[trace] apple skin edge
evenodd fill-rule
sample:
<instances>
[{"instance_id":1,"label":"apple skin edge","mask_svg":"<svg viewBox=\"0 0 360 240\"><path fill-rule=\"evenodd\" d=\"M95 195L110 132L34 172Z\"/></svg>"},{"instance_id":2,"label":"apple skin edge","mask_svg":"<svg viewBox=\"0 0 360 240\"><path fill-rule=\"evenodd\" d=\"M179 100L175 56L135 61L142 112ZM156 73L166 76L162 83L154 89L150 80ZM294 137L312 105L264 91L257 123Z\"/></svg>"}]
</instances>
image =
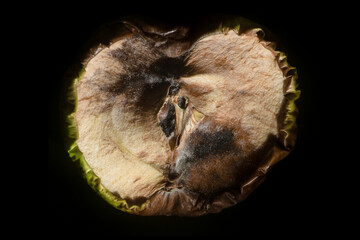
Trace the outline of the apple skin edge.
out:
<instances>
[{"instance_id":1,"label":"apple skin edge","mask_svg":"<svg viewBox=\"0 0 360 240\"><path fill-rule=\"evenodd\" d=\"M79 136L76 120L77 102L77 87L85 71L84 67L68 83L69 90L67 98L71 109L67 115L67 135L69 144L68 151L69 155L74 162L78 162L90 187L115 208L125 212L140 215L163 215L198 216L210 213L215 213L232 206L245 199L265 180L266 174L274 164L287 156L295 146L297 131L296 119L298 112L295 102L301 95L298 89L296 68L290 66L284 53L276 50L272 42L264 40L265 34L260 26L244 18L237 18L223 22L209 32L217 32L226 33L232 30L238 34L253 31L269 50L274 53L277 63L284 75L284 103L279 114L286 117L281 119L279 135L276 140L270 135L261 148L251 154L251 159L263 159L259 156L267 155L266 161L253 162L247 166L240 166L235 160L240 157L242 153L241 149L227 155L225 162L218 163L216 154L207 161L203 161L204 167L208 169L213 168L212 172L225 181L214 182L211 178L211 174L204 176L201 171L202 168L190 167L193 160L187 159L182 167L178 166L177 173L180 168L191 170L185 172L175 186L166 186L148 198L134 200L121 198L116 192L112 192L104 187L99 176L97 176L86 160L77 143ZM207 146L220 154L225 155L230 151L222 146L218 146L216 141L220 141L232 149L236 149L232 144L234 140L231 131L226 127L219 128L211 118L205 116L201 124L206 125L206 129L214 129L210 132L195 130L188 136L190 140L185 144L181 145L177 154L181 154L182 149L192 152L197 159L205 158L206 150L197 150L192 147L196 145ZM169 40L169 44L176 44L175 40L184 37L184 31L180 26L179 31L158 32L155 28L148 27L145 36L156 40L160 49L164 39L175 39L173 43ZM106 42L101 42L93 48L83 62L84 66L104 48L120 36L113 36ZM137 26L129 21L121 21L122 27L128 29L132 32L141 32ZM198 40L199 35L188 41L180 43L180 52L192 45ZM173 166L166 170L169 178L174 174L175 166ZM184 108L190 107L192 103L179 100ZM168 54L179 55L177 51L164 50ZM242 169L248 169L240 176L236 173ZM176 138L169 139L170 144L176 144ZM213 166L206 166L208 161L212 162ZM185 69L181 69L179 73L171 74L180 74ZM172 86L170 81L167 87ZM207 142L202 142L205 137ZM201 33L200 36L208 34ZM228 191L217 191L227 189ZM175 134L178 138L180 134Z\"/></svg>"}]
</instances>

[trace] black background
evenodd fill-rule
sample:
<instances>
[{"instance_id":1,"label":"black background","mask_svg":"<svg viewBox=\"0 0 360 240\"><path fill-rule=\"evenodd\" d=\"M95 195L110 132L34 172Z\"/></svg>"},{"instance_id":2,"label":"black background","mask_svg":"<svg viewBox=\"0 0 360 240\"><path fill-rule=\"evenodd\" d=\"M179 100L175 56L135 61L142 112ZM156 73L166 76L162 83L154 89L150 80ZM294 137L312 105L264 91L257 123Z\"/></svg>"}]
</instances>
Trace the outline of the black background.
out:
<instances>
[{"instance_id":1,"label":"black background","mask_svg":"<svg viewBox=\"0 0 360 240\"><path fill-rule=\"evenodd\" d=\"M244 201L219 213L194 218L176 217L141 217L118 211L108 204L91 189L83 178L78 164L71 161L67 154L63 141L61 98L64 74L78 59L78 54L86 41L101 24L135 12L109 6L97 5L84 9L68 5L62 6L53 19L54 31L51 31L52 47L56 46L56 56L51 56L53 80L49 82L48 141L48 228L52 233L65 234L103 234L116 236L139 235L198 235L221 236L231 235L240 237L247 236L283 236L291 238L297 236L311 237L315 234L329 234L337 229L332 226L335 210L329 203L336 195L327 192L335 187L329 180L326 166L332 163L324 152L323 133L327 131L323 118L331 107L325 106L318 93L323 87L322 57L326 50L323 46L323 40L317 33L319 27L326 25L326 19L317 16L319 10L286 6L249 12L243 10L242 6L228 6L232 11L226 13L245 17L267 27L279 40L279 48L287 53L289 63L297 68L301 93L301 98L296 102L299 108L298 125L298 139L294 150L289 156L277 164L268 175L267 180ZM201 7L195 9L168 7L167 10L149 11L143 13L163 20L188 23L210 14L205 12Z\"/></svg>"}]
</instances>

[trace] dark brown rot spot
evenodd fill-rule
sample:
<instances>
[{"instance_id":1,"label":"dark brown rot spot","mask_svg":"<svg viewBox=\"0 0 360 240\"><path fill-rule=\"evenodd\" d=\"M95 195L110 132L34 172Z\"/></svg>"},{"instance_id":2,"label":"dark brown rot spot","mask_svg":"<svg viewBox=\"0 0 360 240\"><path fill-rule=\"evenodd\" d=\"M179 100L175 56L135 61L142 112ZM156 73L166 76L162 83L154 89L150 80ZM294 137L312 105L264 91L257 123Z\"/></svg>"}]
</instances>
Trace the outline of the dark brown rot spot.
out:
<instances>
[{"instance_id":1,"label":"dark brown rot spot","mask_svg":"<svg viewBox=\"0 0 360 240\"><path fill-rule=\"evenodd\" d=\"M226 155L238 148L234 146L234 136L232 131L228 129L210 129L207 125L203 125L191 133L185 146L178 152L177 159L176 171L180 173L191 165L195 163L199 163L202 161L206 161L211 156L216 156L218 157Z\"/></svg>"},{"instance_id":2,"label":"dark brown rot spot","mask_svg":"<svg viewBox=\"0 0 360 240\"><path fill-rule=\"evenodd\" d=\"M224 129L213 131L208 131L208 129L203 130L198 128L192 135L194 136L189 140L188 151L192 153L193 158L188 158L188 161L194 161L204 159L209 155L218 155L225 154L231 150L235 149L234 145L234 136L231 130Z\"/></svg>"},{"instance_id":3,"label":"dark brown rot spot","mask_svg":"<svg viewBox=\"0 0 360 240\"><path fill-rule=\"evenodd\" d=\"M149 70L162 76L169 78L174 78L176 79L183 75L184 69L184 61L182 57L174 58L164 56L158 59L150 65Z\"/></svg>"},{"instance_id":4,"label":"dark brown rot spot","mask_svg":"<svg viewBox=\"0 0 360 240\"><path fill-rule=\"evenodd\" d=\"M183 109L184 109L186 108L188 104L186 98L182 97L184 96L179 96L177 102L178 106Z\"/></svg>"},{"instance_id":5,"label":"dark brown rot spot","mask_svg":"<svg viewBox=\"0 0 360 240\"><path fill-rule=\"evenodd\" d=\"M176 119L175 112L175 106L170 102L169 101L168 110L166 114L162 120L161 118L159 125L161 126L162 130L165 134L166 137L168 137L174 132L175 128Z\"/></svg>"}]
</instances>

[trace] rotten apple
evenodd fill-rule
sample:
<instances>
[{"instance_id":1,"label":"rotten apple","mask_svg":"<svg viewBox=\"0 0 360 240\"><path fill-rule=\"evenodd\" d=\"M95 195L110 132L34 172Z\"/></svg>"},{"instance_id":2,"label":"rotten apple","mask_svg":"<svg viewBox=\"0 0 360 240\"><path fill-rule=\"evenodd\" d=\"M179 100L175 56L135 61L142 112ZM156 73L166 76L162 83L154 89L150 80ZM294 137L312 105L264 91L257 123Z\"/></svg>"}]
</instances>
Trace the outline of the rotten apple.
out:
<instances>
[{"instance_id":1,"label":"rotten apple","mask_svg":"<svg viewBox=\"0 0 360 240\"><path fill-rule=\"evenodd\" d=\"M229 23L223 22L210 31L199 32L187 26L176 26L168 29L165 25L152 25L142 21L122 21L117 24L120 34L107 43L98 45L84 62L82 73L74 81L72 87L74 110L69 116L71 133L75 133L69 153L74 159L79 160L90 185L105 199L118 209L140 215L171 215L194 216L218 212L243 200L260 184L271 167L290 153L294 146L296 137L296 107L294 103L300 92L296 88L296 70L287 63L285 55L274 48L274 44L264 39L264 31L248 23L244 24L242 18L236 18Z\"/></svg>"}]
</instances>

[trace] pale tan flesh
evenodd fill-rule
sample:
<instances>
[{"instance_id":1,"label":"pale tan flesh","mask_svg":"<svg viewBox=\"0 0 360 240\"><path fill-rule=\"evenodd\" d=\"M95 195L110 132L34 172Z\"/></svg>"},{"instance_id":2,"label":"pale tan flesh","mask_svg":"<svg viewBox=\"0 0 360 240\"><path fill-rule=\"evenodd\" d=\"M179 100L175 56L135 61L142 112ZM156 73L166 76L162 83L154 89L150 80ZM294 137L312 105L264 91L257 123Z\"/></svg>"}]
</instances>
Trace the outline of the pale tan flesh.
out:
<instances>
[{"instance_id":1,"label":"pale tan flesh","mask_svg":"<svg viewBox=\"0 0 360 240\"><path fill-rule=\"evenodd\" d=\"M162 187L163 176L160 168L165 165L169 150L167 146L167 140L158 126L156 118L144 120L139 124L137 116L133 113L128 111L123 114L121 107L117 106L116 102L121 101L123 95L116 96L115 104L107 111L100 113L94 113L97 107L101 108L102 104L107 100L105 95L102 99L91 101L93 97L103 93L91 87L91 81L108 81L110 80L99 77L99 72L104 71L120 74L123 68L110 55L110 50L121 47L122 41L115 43L109 48L103 50L91 60L86 67L86 72L81 79L78 86L78 105L76 114L79 136L77 143L85 158L88 163L93 169L94 173L101 178L101 182L110 192L116 192L123 198L149 197L155 191Z\"/></svg>"},{"instance_id":2,"label":"pale tan flesh","mask_svg":"<svg viewBox=\"0 0 360 240\"><path fill-rule=\"evenodd\" d=\"M213 117L225 125L236 127L234 132L236 143L246 152L250 153L262 145L270 134L278 137L279 129L277 117L284 99L283 87L285 78L278 64L276 57L277 53L267 46L265 41L259 40L255 30L239 35L233 31L206 36L197 42L188 58L188 63L196 66L202 70L199 74L178 79L182 85L180 94L188 97L190 102L196 111L202 113L196 122L201 121L202 115ZM101 184L111 192L117 192L121 198L135 199L141 197L148 198L164 187L166 181L163 172L167 167L171 153L167 139L158 124L158 119L152 116L147 119L140 119L135 113L121 107L121 102L124 95L113 96L105 94L94 87L92 83L102 81L106 82L112 80L101 77L101 72L105 71L118 74L123 72L122 66L108 54L112 49L121 48L123 40L121 40L104 49L88 62L84 74L77 85L78 102L76 117L79 135L77 143L90 167L101 180ZM105 111L98 111L109 103L108 97L115 98ZM193 127L181 126L185 132L191 132Z\"/></svg>"}]
</instances>

